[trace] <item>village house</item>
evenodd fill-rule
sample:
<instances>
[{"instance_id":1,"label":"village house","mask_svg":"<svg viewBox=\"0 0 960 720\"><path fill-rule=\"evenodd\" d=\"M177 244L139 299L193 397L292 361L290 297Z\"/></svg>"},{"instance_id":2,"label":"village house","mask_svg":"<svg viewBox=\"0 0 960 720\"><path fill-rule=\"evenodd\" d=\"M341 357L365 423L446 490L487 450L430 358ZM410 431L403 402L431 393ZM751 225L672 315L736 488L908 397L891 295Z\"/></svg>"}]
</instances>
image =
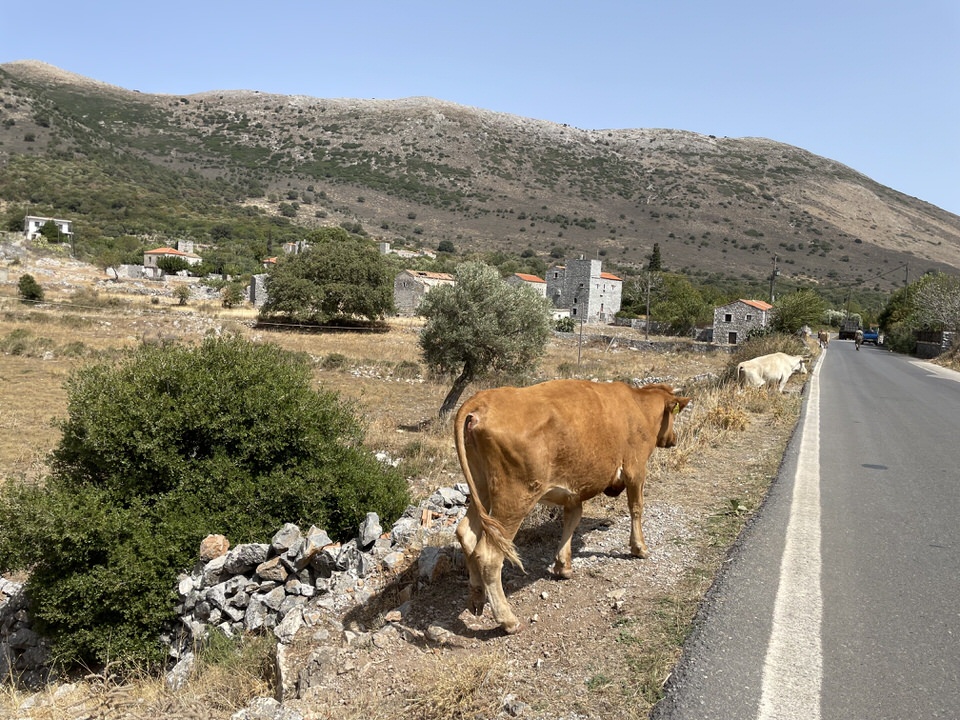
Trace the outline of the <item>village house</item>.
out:
<instances>
[{"instance_id":1,"label":"village house","mask_svg":"<svg viewBox=\"0 0 960 720\"><path fill-rule=\"evenodd\" d=\"M394 302L397 314L403 316L414 316L421 301L428 292L439 285L455 285L455 277L448 273L441 273L407 269L397 273L394 284Z\"/></svg>"},{"instance_id":2,"label":"village house","mask_svg":"<svg viewBox=\"0 0 960 720\"><path fill-rule=\"evenodd\" d=\"M506 282L513 286L526 286L531 288L541 296L546 298L547 290L546 281L535 275L523 273L514 273L506 278Z\"/></svg>"},{"instance_id":3,"label":"village house","mask_svg":"<svg viewBox=\"0 0 960 720\"><path fill-rule=\"evenodd\" d=\"M714 309L713 343L735 345L746 339L751 330L766 327L772 318L772 305L763 301L740 299Z\"/></svg>"},{"instance_id":4,"label":"village house","mask_svg":"<svg viewBox=\"0 0 960 720\"><path fill-rule=\"evenodd\" d=\"M40 235L41 228L48 222L53 222L57 227L63 241L67 242L71 242L73 237L72 225L72 221L68 220L47 217L33 216L27 215L24 220L24 233L27 239L32 239Z\"/></svg>"},{"instance_id":5,"label":"village house","mask_svg":"<svg viewBox=\"0 0 960 720\"><path fill-rule=\"evenodd\" d=\"M193 244L189 242L180 242L177 249L166 247L162 247L144 252L144 273L145 277L156 279L163 277L163 272L158 265L159 261L164 258L178 258L184 260L189 265L194 266L202 262L202 258L193 253Z\"/></svg>"},{"instance_id":6,"label":"village house","mask_svg":"<svg viewBox=\"0 0 960 720\"><path fill-rule=\"evenodd\" d=\"M556 308L569 309L570 317L589 323L611 323L621 306L623 280L617 276L602 270L602 263L598 260L586 260L582 258L567 261L565 265L551 267L547 274L546 285L547 297Z\"/></svg>"},{"instance_id":7,"label":"village house","mask_svg":"<svg viewBox=\"0 0 960 720\"><path fill-rule=\"evenodd\" d=\"M284 243L282 248L284 255L297 255L306 251L310 246L307 241L303 240L293 241Z\"/></svg>"},{"instance_id":8,"label":"village house","mask_svg":"<svg viewBox=\"0 0 960 720\"><path fill-rule=\"evenodd\" d=\"M424 257L432 259L436 259L436 253L426 249L410 250L402 249L395 249L391 247L391 243L387 241L381 241L378 245L380 255L386 255L393 254L401 258L408 259Z\"/></svg>"}]
</instances>

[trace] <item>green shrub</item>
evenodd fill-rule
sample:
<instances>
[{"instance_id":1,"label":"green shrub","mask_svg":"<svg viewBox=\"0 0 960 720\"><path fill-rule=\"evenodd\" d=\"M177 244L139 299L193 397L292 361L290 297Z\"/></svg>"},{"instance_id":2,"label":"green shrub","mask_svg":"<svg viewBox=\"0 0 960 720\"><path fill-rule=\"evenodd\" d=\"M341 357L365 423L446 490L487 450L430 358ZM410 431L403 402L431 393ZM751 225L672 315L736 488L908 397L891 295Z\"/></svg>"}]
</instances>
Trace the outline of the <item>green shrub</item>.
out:
<instances>
[{"instance_id":1,"label":"green shrub","mask_svg":"<svg viewBox=\"0 0 960 720\"><path fill-rule=\"evenodd\" d=\"M19 278L18 285L18 292L21 299L32 302L42 302L44 298L44 292L42 288L32 275L28 274L24 274Z\"/></svg>"},{"instance_id":2,"label":"green shrub","mask_svg":"<svg viewBox=\"0 0 960 720\"><path fill-rule=\"evenodd\" d=\"M397 363L394 367L393 372L393 376L400 379L418 379L421 375L421 369L419 364L415 362L407 360L404 360Z\"/></svg>"},{"instance_id":3,"label":"green shrub","mask_svg":"<svg viewBox=\"0 0 960 720\"><path fill-rule=\"evenodd\" d=\"M50 338L36 337L29 329L19 328L12 331L0 340L0 352L16 356L39 357L49 350L53 350L54 342Z\"/></svg>"},{"instance_id":4,"label":"green shrub","mask_svg":"<svg viewBox=\"0 0 960 720\"><path fill-rule=\"evenodd\" d=\"M66 357L82 357L88 354L89 348L81 341L72 341L61 348L60 353Z\"/></svg>"},{"instance_id":5,"label":"green shrub","mask_svg":"<svg viewBox=\"0 0 960 720\"><path fill-rule=\"evenodd\" d=\"M111 295L101 296L95 289L89 288L81 288L72 293L70 297L70 304L84 308L112 308L118 307L123 303L119 298Z\"/></svg>"},{"instance_id":6,"label":"green shrub","mask_svg":"<svg viewBox=\"0 0 960 720\"><path fill-rule=\"evenodd\" d=\"M331 353L322 361L321 366L324 370L343 370L350 366L349 359L344 355L340 353Z\"/></svg>"},{"instance_id":7,"label":"green shrub","mask_svg":"<svg viewBox=\"0 0 960 720\"><path fill-rule=\"evenodd\" d=\"M171 275L190 269L190 264L184 259L180 257L163 256L157 262L157 267L165 273Z\"/></svg>"},{"instance_id":8,"label":"green shrub","mask_svg":"<svg viewBox=\"0 0 960 720\"><path fill-rule=\"evenodd\" d=\"M32 338L33 334L29 329L23 328L18 328L9 332L0 342L0 348L4 353L19 354L12 352L11 348L24 342Z\"/></svg>"},{"instance_id":9,"label":"green shrub","mask_svg":"<svg viewBox=\"0 0 960 720\"><path fill-rule=\"evenodd\" d=\"M241 304L244 299L242 286L237 283L230 283L222 289L221 294L222 306L229 309Z\"/></svg>"},{"instance_id":10,"label":"green shrub","mask_svg":"<svg viewBox=\"0 0 960 720\"><path fill-rule=\"evenodd\" d=\"M576 328L575 321L570 317L563 317L556 320L555 325L555 330L558 332L564 332L569 333L574 332Z\"/></svg>"},{"instance_id":11,"label":"green shrub","mask_svg":"<svg viewBox=\"0 0 960 720\"><path fill-rule=\"evenodd\" d=\"M28 592L37 629L52 640L56 657L66 665L113 662L138 666L162 661L159 636L164 623L173 619L177 574L193 565L200 540L209 533L222 533L234 543L266 541L283 523L316 524L341 540L353 535L368 510L391 523L408 504L407 487L400 473L379 463L362 445L363 430L355 410L333 393L314 391L307 362L274 346L228 337L205 340L200 346L146 345L116 361L82 368L68 379L68 417L61 423L62 439L52 455L52 473L43 486L7 483L0 487L0 573L29 569Z\"/></svg>"}]
</instances>

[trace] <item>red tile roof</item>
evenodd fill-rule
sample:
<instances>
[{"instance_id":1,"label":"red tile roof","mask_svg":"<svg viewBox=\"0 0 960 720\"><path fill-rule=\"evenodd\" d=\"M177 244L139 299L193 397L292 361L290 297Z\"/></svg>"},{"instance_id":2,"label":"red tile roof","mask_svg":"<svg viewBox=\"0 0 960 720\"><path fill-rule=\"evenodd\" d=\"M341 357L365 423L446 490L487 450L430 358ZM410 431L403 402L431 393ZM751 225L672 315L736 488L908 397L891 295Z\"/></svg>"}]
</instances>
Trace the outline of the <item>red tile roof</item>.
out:
<instances>
[{"instance_id":1,"label":"red tile roof","mask_svg":"<svg viewBox=\"0 0 960 720\"><path fill-rule=\"evenodd\" d=\"M162 247L151 250L145 252L145 254L155 254L170 255L186 257L199 257L192 253L188 253L169 247Z\"/></svg>"},{"instance_id":2,"label":"red tile roof","mask_svg":"<svg viewBox=\"0 0 960 720\"><path fill-rule=\"evenodd\" d=\"M763 311L770 310L774 307L773 306L763 301L757 300L751 300L741 299L739 301Z\"/></svg>"},{"instance_id":3,"label":"red tile roof","mask_svg":"<svg viewBox=\"0 0 960 720\"><path fill-rule=\"evenodd\" d=\"M535 275L523 273L515 273L515 276L522 280L526 282L537 283L544 283L546 281Z\"/></svg>"}]
</instances>

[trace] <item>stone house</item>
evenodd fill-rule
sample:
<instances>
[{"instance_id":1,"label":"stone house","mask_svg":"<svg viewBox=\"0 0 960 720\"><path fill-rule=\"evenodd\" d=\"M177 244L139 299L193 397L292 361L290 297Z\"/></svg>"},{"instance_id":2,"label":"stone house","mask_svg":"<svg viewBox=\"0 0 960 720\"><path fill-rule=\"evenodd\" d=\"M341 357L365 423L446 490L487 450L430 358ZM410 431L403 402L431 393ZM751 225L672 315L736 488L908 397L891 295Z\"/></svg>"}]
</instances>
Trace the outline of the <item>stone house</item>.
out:
<instances>
[{"instance_id":1,"label":"stone house","mask_svg":"<svg viewBox=\"0 0 960 720\"><path fill-rule=\"evenodd\" d=\"M602 263L598 260L586 260L582 258L567 261L565 265L554 266L548 270L546 281L546 296L556 308L569 309L570 317L590 323L611 323L621 306L623 280L617 276L602 270Z\"/></svg>"},{"instance_id":2,"label":"stone house","mask_svg":"<svg viewBox=\"0 0 960 720\"><path fill-rule=\"evenodd\" d=\"M506 282L513 286L518 286L525 285L531 288L541 296L546 298L547 290L546 281L535 275L523 273L514 273L506 278Z\"/></svg>"},{"instance_id":3,"label":"stone house","mask_svg":"<svg viewBox=\"0 0 960 720\"><path fill-rule=\"evenodd\" d=\"M394 302L397 314L403 316L413 316L424 296L435 287L442 285L455 285L455 277L448 273L441 273L407 269L397 273L394 284Z\"/></svg>"},{"instance_id":4,"label":"stone house","mask_svg":"<svg viewBox=\"0 0 960 720\"><path fill-rule=\"evenodd\" d=\"M386 255L393 254L398 257L408 259L424 257L432 259L436 259L436 253L426 249L410 250L402 249L394 249L389 241L382 241L378 244L380 255Z\"/></svg>"},{"instance_id":5,"label":"stone house","mask_svg":"<svg viewBox=\"0 0 960 720\"><path fill-rule=\"evenodd\" d=\"M47 217L33 216L28 215L24 219L24 233L27 239L32 239L38 236L42 227L48 222L54 222L65 242L71 242L73 237L72 225L72 221L68 220Z\"/></svg>"},{"instance_id":6,"label":"stone house","mask_svg":"<svg viewBox=\"0 0 960 720\"><path fill-rule=\"evenodd\" d=\"M714 309L713 343L735 345L745 340L751 330L766 327L772 318L772 304L759 300L752 300L740 299Z\"/></svg>"}]
</instances>

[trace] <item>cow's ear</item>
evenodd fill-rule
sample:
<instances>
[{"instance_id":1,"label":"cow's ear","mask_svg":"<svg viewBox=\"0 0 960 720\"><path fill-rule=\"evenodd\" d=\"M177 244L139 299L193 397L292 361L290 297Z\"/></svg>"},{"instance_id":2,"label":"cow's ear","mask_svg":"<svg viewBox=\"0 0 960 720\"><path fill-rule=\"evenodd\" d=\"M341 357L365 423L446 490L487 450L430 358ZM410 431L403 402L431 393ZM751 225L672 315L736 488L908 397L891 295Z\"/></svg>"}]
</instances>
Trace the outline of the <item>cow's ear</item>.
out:
<instances>
[{"instance_id":1,"label":"cow's ear","mask_svg":"<svg viewBox=\"0 0 960 720\"><path fill-rule=\"evenodd\" d=\"M677 414L681 411L688 405L692 398L686 397L674 398L671 410L672 414Z\"/></svg>"}]
</instances>

